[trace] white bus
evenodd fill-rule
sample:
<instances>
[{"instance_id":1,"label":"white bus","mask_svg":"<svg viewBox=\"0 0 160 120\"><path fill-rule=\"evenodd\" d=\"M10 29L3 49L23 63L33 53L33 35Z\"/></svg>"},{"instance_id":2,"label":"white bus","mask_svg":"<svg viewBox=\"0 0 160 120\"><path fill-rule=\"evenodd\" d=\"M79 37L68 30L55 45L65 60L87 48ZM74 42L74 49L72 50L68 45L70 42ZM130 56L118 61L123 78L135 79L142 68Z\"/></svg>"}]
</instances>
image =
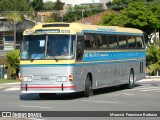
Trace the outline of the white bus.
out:
<instances>
[{"instance_id":1,"label":"white bus","mask_svg":"<svg viewBox=\"0 0 160 120\"><path fill-rule=\"evenodd\" d=\"M32 29L24 31L24 37L22 42L21 53L20 69L21 91L23 93L39 93L40 97L45 97L49 93L70 93L84 91L84 96L89 96L93 94L93 90L104 87L125 84L129 88L133 88L136 80L142 79L146 75L144 74L146 53L145 50L143 33L141 30L130 28L126 28L115 26L106 26L88 25L77 23L45 23L37 25Z\"/></svg>"}]
</instances>

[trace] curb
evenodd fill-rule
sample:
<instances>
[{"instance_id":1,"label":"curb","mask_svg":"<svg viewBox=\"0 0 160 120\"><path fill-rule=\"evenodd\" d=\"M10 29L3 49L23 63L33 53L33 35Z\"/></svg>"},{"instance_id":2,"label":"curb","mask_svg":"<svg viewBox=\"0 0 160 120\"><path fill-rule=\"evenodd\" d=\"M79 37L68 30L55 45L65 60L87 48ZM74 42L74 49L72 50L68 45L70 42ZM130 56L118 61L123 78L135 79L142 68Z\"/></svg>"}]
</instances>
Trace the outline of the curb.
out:
<instances>
[{"instance_id":1,"label":"curb","mask_svg":"<svg viewBox=\"0 0 160 120\"><path fill-rule=\"evenodd\" d=\"M159 79L160 81L160 76L145 76L145 79Z\"/></svg>"},{"instance_id":2,"label":"curb","mask_svg":"<svg viewBox=\"0 0 160 120\"><path fill-rule=\"evenodd\" d=\"M1 83L0 86L7 85L14 85L22 83L20 82L15 82L13 83Z\"/></svg>"}]
</instances>

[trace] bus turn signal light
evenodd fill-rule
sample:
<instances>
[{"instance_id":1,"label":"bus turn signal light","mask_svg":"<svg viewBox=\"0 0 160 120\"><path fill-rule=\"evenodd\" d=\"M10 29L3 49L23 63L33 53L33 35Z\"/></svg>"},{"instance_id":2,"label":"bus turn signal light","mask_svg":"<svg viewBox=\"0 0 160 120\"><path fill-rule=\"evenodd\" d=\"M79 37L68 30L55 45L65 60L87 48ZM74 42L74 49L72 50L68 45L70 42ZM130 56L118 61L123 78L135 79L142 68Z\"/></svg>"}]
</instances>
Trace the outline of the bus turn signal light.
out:
<instances>
[{"instance_id":1,"label":"bus turn signal light","mask_svg":"<svg viewBox=\"0 0 160 120\"><path fill-rule=\"evenodd\" d=\"M19 78L20 82L22 82L22 75L20 75Z\"/></svg>"},{"instance_id":2,"label":"bus turn signal light","mask_svg":"<svg viewBox=\"0 0 160 120\"><path fill-rule=\"evenodd\" d=\"M69 81L72 82L73 80L73 75L69 75Z\"/></svg>"}]
</instances>

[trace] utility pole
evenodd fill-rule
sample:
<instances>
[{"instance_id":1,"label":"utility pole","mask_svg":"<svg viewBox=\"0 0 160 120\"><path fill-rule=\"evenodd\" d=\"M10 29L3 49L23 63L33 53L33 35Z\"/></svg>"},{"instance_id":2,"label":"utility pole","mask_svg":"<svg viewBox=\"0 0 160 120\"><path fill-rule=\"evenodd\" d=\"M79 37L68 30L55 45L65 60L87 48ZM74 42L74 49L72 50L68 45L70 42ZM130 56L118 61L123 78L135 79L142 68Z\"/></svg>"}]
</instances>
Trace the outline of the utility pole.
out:
<instances>
[{"instance_id":1,"label":"utility pole","mask_svg":"<svg viewBox=\"0 0 160 120\"><path fill-rule=\"evenodd\" d=\"M86 10L82 9L82 23L84 23L84 13L85 11Z\"/></svg>"}]
</instances>

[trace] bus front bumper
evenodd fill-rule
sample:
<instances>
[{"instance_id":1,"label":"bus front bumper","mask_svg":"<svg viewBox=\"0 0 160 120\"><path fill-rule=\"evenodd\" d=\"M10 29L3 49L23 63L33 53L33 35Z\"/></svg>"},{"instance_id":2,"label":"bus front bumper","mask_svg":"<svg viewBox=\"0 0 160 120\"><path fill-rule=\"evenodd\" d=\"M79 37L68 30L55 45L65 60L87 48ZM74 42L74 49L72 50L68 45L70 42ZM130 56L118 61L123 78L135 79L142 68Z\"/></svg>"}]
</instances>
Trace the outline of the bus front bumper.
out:
<instances>
[{"instance_id":1,"label":"bus front bumper","mask_svg":"<svg viewBox=\"0 0 160 120\"><path fill-rule=\"evenodd\" d=\"M22 84L21 87L21 93L71 93L76 92L77 86L71 85L63 85L65 84L57 85L34 85Z\"/></svg>"}]
</instances>

